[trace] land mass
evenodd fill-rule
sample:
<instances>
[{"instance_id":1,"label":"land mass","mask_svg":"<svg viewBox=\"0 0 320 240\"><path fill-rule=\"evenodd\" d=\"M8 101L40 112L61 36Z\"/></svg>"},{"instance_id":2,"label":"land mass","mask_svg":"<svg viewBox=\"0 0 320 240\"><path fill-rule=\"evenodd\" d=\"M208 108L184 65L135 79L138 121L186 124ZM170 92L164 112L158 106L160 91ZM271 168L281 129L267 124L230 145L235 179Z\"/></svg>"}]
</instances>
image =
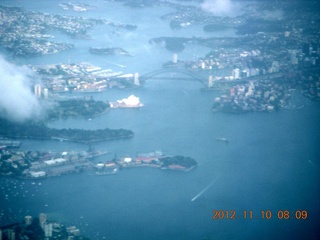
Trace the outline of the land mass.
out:
<instances>
[{"instance_id":1,"label":"land mass","mask_svg":"<svg viewBox=\"0 0 320 240\"><path fill-rule=\"evenodd\" d=\"M43 122L23 121L25 122L12 122L5 119L0 119L0 125L2 126L0 130L0 136L3 137L19 139L26 139L49 140L54 140L75 142L84 143L90 143L109 140L132 137L134 134L131 130L121 129L109 129L109 128L93 130L77 129L56 129L47 127Z\"/></svg>"},{"instance_id":2,"label":"land mass","mask_svg":"<svg viewBox=\"0 0 320 240\"><path fill-rule=\"evenodd\" d=\"M82 98L80 99L70 99L59 101L56 102L56 106L51 110L49 111L48 116L49 119L67 118L70 117L93 117L104 113L110 109L110 105L108 102L102 101L96 101L92 99L87 100L87 99Z\"/></svg>"}]
</instances>

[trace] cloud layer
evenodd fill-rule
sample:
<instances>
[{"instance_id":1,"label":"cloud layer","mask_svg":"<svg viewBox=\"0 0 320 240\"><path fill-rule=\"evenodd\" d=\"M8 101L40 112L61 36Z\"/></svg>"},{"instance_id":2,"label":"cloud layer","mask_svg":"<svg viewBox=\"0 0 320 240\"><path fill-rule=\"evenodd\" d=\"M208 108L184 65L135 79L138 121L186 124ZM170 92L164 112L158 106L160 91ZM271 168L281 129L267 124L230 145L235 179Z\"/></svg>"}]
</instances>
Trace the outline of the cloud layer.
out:
<instances>
[{"instance_id":1,"label":"cloud layer","mask_svg":"<svg viewBox=\"0 0 320 240\"><path fill-rule=\"evenodd\" d=\"M0 57L0 116L11 120L20 121L39 116L40 112L40 105L37 98L35 96L32 91L31 78L30 76L32 75L31 70L26 67L20 67L8 62L1 55Z\"/></svg>"}]
</instances>

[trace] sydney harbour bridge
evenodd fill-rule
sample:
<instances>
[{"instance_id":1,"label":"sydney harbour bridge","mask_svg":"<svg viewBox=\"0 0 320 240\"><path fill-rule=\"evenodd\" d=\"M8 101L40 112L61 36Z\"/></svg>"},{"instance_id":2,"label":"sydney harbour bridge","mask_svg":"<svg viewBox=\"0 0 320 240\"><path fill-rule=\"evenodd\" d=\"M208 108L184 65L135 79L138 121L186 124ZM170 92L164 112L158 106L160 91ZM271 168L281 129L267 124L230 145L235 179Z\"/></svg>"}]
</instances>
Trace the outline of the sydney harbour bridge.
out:
<instances>
[{"instance_id":1,"label":"sydney harbour bridge","mask_svg":"<svg viewBox=\"0 0 320 240\"><path fill-rule=\"evenodd\" d=\"M215 88L213 87L219 88L222 84L226 85L227 84L233 84L246 82L249 80L240 79L229 81L231 80L224 80L214 81L214 73L209 72L201 73L197 72L188 70L183 68L169 67L170 68L165 68L154 70L150 72L143 74L139 75L139 73L135 73L133 78L135 85L143 85L146 81L158 79L158 80L171 81L181 80L184 81L197 81L202 84L204 88Z\"/></svg>"},{"instance_id":2,"label":"sydney harbour bridge","mask_svg":"<svg viewBox=\"0 0 320 240\"><path fill-rule=\"evenodd\" d=\"M214 71L198 73L200 72L191 71L183 68L171 67L167 67L169 68L164 68L156 70L140 75L137 73L134 74L133 79L135 85L143 85L146 81L158 79L159 80L174 81L178 80L187 81L197 81L201 83L204 88L210 89L219 89L224 88L228 86L237 84L241 83L245 83L254 80L258 80L258 81L267 79L278 78L281 73L266 74L257 76L252 76L240 78L239 79L227 80L225 79L215 80L215 75L216 75Z\"/></svg>"},{"instance_id":3,"label":"sydney harbour bridge","mask_svg":"<svg viewBox=\"0 0 320 240\"><path fill-rule=\"evenodd\" d=\"M138 79L142 82L144 82L151 79L172 80L196 81L197 81L204 85L207 85L208 80L209 79L204 76L184 69L178 68L162 68L164 69L160 69L154 70L148 73L140 75Z\"/></svg>"}]
</instances>

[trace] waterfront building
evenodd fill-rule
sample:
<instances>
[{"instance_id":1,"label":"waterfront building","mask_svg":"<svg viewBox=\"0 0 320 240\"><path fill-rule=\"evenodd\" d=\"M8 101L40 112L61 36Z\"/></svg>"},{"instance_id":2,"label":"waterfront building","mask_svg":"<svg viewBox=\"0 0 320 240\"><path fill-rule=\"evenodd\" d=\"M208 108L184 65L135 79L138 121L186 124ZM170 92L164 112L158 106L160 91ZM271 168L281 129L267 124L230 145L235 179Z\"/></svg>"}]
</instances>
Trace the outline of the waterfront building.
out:
<instances>
[{"instance_id":1,"label":"waterfront building","mask_svg":"<svg viewBox=\"0 0 320 240\"><path fill-rule=\"evenodd\" d=\"M36 84L34 87L34 93L36 97L40 98L41 96L42 89L40 84Z\"/></svg>"},{"instance_id":2,"label":"waterfront building","mask_svg":"<svg viewBox=\"0 0 320 240\"><path fill-rule=\"evenodd\" d=\"M140 84L139 78L139 74L137 71L134 75L134 85L135 85L139 86Z\"/></svg>"}]
</instances>

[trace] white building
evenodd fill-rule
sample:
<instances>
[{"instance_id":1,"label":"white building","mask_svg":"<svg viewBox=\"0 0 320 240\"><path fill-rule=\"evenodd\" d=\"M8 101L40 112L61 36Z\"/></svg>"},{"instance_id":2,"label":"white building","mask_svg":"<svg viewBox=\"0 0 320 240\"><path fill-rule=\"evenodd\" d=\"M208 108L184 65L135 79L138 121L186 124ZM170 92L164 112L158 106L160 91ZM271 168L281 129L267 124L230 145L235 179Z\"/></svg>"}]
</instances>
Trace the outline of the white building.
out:
<instances>
[{"instance_id":1,"label":"white building","mask_svg":"<svg viewBox=\"0 0 320 240\"><path fill-rule=\"evenodd\" d=\"M172 60L174 64L175 62L175 65L178 61L178 57L177 53L174 53L173 56L173 60Z\"/></svg>"},{"instance_id":2,"label":"white building","mask_svg":"<svg viewBox=\"0 0 320 240\"><path fill-rule=\"evenodd\" d=\"M134 75L134 85L135 85L139 86L140 84L139 78L139 74L137 71Z\"/></svg>"},{"instance_id":3,"label":"white building","mask_svg":"<svg viewBox=\"0 0 320 240\"><path fill-rule=\"evenodd\" d=\"M214 76L210 75L208 81L208 88L211 88L213 85L213 77Z\"/></svg>"},{"instance_id":4,"label":"white building","mask_svg":"<svg viewBox=\"0 0 320 240\"><path fill-rule=\"evenodd\" d=\"M47 223L49 224L44 224L44 229L45 237L52 237L52 232L53 230L52 223Z\"/></svg>"},{"instance_id":5,"label":"white building","mask_svg":"<svg viewBox=\"0 0 320 240\"><path fill-rule=\"evenodd\" d=\"M39 224L42 229L44 229L44 226L47 220L47 218L46 214L42 213L40 213L39 218Z\"/></svg>"},{"instance_id":6,"label":"white building","mask_svg":"<svg viewBox=\"0 0 320 240\"><path fill-rule=\"evenodd\" d=\"M40 84L36 84L34 87L34 93L36 97L40 98L41 97L42 89Z\"/></svg>"},{"instance_id":7,"label":"white building","mask_svg":"<svg viewBox=\"0 0 320 240\"><path fill-rule=\"evenodd\" d=\"M240 77L240 69L238 68L236 68L232 70L232 75L233 79L239 79Z\"/></svg>"}]
</instances>

